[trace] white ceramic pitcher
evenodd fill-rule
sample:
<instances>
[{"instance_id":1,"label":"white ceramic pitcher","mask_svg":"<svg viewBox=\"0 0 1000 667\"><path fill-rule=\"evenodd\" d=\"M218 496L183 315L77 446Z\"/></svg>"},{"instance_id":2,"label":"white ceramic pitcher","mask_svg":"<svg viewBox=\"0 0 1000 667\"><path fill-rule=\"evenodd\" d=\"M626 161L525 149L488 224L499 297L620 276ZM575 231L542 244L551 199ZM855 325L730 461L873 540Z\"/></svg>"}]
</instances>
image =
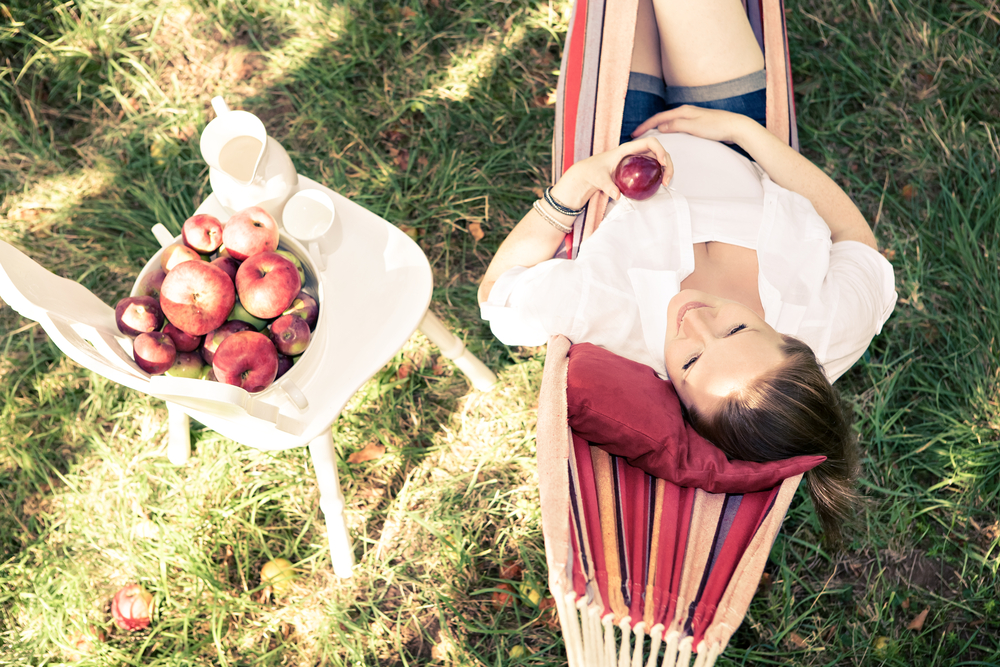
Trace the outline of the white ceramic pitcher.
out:
<instances>
[{"instance_id":1,"label":"white ceramic pitcher","mask_svg":"<svg viewBox=\"0 0 1000 667\"><path fill-rule=\"evenodd\" d=\"M231 111L223 98L217 96L211 101L217 117L207 125L201 136L200 147L202 155L210 169L209 177L213 192L219 201L231 214L250 206L261 206L279 221L282 208L297 186L298 178L292 161L281 145L267 134L263 123L254 114L239 110Z\"/></svg>"}]
</instances>

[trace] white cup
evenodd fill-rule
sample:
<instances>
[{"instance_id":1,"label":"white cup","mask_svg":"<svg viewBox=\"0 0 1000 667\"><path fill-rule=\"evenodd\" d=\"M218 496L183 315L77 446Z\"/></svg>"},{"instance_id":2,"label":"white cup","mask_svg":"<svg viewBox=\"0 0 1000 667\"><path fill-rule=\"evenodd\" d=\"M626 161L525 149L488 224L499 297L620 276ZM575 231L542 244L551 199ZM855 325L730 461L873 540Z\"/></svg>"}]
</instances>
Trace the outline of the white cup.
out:
<instances>
[{"instance_id":1,"label":"white cup","mask_svg":"<svg viewBox=\"0 0 1000 667\"><path fill-rule=\"evenodd\" d=\"M220 96L211 101L218 116L208 124L202 133L200 141L200 149L204 160L211 168L221 171L244 185L250 184L253 180L267 145L267 134L263 123L253 114L240 110L230 110Z\"/></svg>"},{"instance_id":2,"label":"white cup","mask_svg":"<svg viewBox=\"0 0 1000 667\"><path fill-rule=\"evenodd\" d=\"M304 244L309 250L310 254L320 270L325 270L325 261L324 256L331 253L336 249L337 241L331 232L335 218L335 207L330 197L322 191L315 189L304 189L291 196L282 210L282 224L286 232Z\"/></svg>"}]
</instances>

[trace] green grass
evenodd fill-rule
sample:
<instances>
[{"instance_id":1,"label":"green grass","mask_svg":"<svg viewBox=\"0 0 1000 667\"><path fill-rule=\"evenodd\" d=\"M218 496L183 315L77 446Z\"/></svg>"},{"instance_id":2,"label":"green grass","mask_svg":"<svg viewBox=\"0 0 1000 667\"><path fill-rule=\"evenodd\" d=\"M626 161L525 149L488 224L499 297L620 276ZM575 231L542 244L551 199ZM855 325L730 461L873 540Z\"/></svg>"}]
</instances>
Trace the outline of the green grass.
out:
<instances>
[{"instance_id":1,"label":"green grass","mask_svg":"<svg viewBox=\"0 0 1000 667\"><path fill-rule=\"evenodd\" d=\"M534 463L535 408L543 350L504 348L478 320L475 287L498 244L547 180L553 109L546 101L555 81L568 15L567 2L325 2L321 0L96 0L69 2L15 0L0 4L0 236L55 272L80 282L110 304L124 295L157 245L148 228L159 221L174 231L211 189L197 145L214 94L259 115L304 175L323 182L413 233L433 265L435 310L500 377L502 386L481 395L419 334L364 386L333 427L358 567L350 582L333 577L311 464L305 450L262 454L195 425L192 463L179 469L165 461L165 405L86 372L64 358L39 327L0 306L0 664L54 664L70 658L69 636L90 624L109 634L81 662L95 665L266 665L561 664L562 639L527 594L546 582ZM812 508L801 492L772 551L767 579L720 665L1000 665L1000 437L1000 234L1000 9L990 1L788 0L787 15L802 151L840 182L867 215L896 270L900 303L867 355L838 385L854 405L864 453L866 503L841 554L822 549ZM139 581L156 596L153 628L127 636L107 624L110 595L128 581ZM289 593L274 598L260 585L259 566L277 555L295 562L299 574ZM491 600L512 561L521 564L513 604L498 608ZM350 465L346 456L372 442L387 445L384 456ZM906 627L924 608L930 610L921 630ZM473 222L487 233L478 243L468 231Z\"/></svg>"}]
</instances>

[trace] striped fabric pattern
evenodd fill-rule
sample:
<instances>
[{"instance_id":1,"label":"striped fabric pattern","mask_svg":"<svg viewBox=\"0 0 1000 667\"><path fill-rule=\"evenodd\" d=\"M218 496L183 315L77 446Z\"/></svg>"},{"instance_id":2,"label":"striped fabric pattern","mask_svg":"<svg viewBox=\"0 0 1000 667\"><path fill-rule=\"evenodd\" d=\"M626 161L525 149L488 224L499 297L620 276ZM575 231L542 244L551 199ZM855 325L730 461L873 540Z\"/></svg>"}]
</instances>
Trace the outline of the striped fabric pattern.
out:
<instances>
[{"instance_id":1,"label":"striped fabric pattern","mask_svg":"<svg viewBox=\"0 0 1000 667\"><path fill-rule=\"evenodd\" d=\"M742 620L759 583L767 557L802 475L787 479L774 489L746 494L712 494L699 489L684 488L651 476L583 440L568 428L565 392L570 342L560 335L549 340L539 406L538 453L540 493L550 588L556 599L569 665L635 665L690 665L693 653L696 667L712 665Z\"/></svg>"},{"instance_id":2,"label":"striped fabric pattern","mask_svg":"<svg viewBox=\"0 0 1000 667\"><path fill-rule=\"evenodd\" d=\"M637 0L576 0L569 24L557 88L555 125L552 150L552 177L554 182L574 163L617 146L620 131L634 36ZM767 76L767 126L770 131L797 150L799 149L783 0L743 0L751 25L764 53ZM578 218L558 257L573 257L583 241L596 229L606 210L607 198L597 193Z\"/></svg>"}]
</instances>

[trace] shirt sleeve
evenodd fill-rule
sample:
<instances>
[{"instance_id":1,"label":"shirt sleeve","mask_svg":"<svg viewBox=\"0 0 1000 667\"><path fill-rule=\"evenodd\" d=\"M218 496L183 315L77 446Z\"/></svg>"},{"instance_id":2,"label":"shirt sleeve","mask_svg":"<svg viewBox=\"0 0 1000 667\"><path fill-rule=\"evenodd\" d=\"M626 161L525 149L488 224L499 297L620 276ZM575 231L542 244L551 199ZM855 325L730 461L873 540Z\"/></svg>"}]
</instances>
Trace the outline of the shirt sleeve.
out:
<instances>
[{"instance_id":1,"label":"shirt sleeve","mask_svg":"<svg viewBox=\"0 0 1000 667\"><path fill-rule=\"evenodd\" d=\"M897 298L895 287L893 267L878 251L862 243L854 241L842 241L834 244L831 249L827 282L835 286L838 292L828 350L824 364L825 373L833 381L849 369L864 353L874 336L880 333L883 325L893 311Z\"/></svg>"},{"instance_id":2,"label":"shirt sleeve","mask_svg":"<svg viewBox=\"0 0 1000 667\"><path fill-rule=\"evenodd\" d=\"M545 344L551 334L560 333L572 340L577 332L577 322L583 289L579 274L579 265L572 260L552 259L529 268L519 266L508 270L500 277L491 289L489 299L481 305L481 317L489 322L492 331L499 341L507 345L537 346Z\"/></svg>"}]
</instances>

